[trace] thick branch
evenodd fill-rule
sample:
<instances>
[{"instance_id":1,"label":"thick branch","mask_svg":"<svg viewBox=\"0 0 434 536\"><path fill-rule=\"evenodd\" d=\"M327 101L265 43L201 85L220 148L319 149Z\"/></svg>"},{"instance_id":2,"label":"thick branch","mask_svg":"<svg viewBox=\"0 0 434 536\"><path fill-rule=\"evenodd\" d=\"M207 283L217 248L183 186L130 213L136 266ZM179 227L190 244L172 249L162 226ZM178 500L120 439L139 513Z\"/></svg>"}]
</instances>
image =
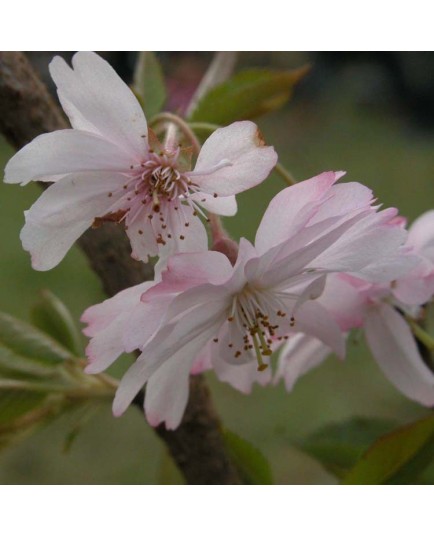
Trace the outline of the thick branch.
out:
<instances>
[{"instance_id":1,"label":"thick branch","mask_svg":"<svg viewBox=\"0 0 434 536\"><path fill-rule=\"evenodd\" d=\"M224 447L219 420L213 408L209 392L202 377L197 376L191 379L190 400L183 421L177 430L170 432L160 427L156 431L166 444L189 484L230 484L241 483L238 474ZM40 134L67 127L66 120L24 55L17 52L0 52L0 130L12 146L19 149ZM113 225L105 225L99 229L86 232L79 242L93 269L101 280L107 294L111 296L123 289L149 279L151 275L149 267L132 259L128 239L120 227Z\"/></svg>"}]
</instances>

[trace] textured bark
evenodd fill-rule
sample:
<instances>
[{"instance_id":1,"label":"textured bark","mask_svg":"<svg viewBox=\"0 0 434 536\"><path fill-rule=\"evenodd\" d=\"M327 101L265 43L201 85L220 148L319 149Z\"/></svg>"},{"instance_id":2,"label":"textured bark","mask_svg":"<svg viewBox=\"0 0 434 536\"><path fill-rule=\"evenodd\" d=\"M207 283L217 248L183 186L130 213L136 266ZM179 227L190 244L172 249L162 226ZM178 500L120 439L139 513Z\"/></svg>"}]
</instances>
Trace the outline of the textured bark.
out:
<instances>
[{"instance_id":1,"label":"textured bark","mask_svg":"<svg viewBox=\"0 0 434 536\"><path fill-rule=\"evenodd\" d=\"M209 391L202 376L191 377L189 402L183 421L177 430L170 432L159 426L156 431L166 444L178 466L189 484L236 484L241 482L238 473L225 449L218 416L213 408ZM0 52L0 130L12 146L19 149L39 134L69 127L60 109L51 97L24 55L18 52ZM123 289L149 279L152 273L150 267L131 258L129 242L121 227L111 224L106 224L100 228L86 232L79 242L93 269L99 277L107 294L111 296Z\"/></svg>"}]
</instances>

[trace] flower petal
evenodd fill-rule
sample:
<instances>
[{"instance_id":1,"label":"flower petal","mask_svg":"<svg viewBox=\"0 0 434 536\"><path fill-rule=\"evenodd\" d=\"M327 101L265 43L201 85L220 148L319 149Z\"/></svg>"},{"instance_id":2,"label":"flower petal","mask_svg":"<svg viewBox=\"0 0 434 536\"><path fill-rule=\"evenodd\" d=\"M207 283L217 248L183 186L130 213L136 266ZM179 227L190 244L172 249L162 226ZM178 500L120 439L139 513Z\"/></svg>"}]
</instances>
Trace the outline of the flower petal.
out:
<instances>
[{"instance_id":1,"label":"flower petal","mask_svg":"<svg viewBox=\"0 0 434 536\"><path fill-rule=\"evenodd\" d=\"M342 176L342 172L334 172L330 171L286 188L277 194L270 203L264 215L258 228L255 240L255 247L260 255L282 242L287 240L306 224L313 215L318 206L319 202L323 201L334 183Z\"/></svg>"},{"instance_id":2,"label":"flower petal","mask_svg":"<svg viewBox=\"0 0 434 536\"><path fill-rule=\"evenodd\" d=\"M194 171L194 182L199 185L202 191L212 194L216 193L220 196L230 196L246 190L262 182L269 174L277 162L277 155L273 147L264 146L256 125L249 121L240 121L226 127L217 129L205 142L200 152ZM210 173L212 169L227 161L231 164Z\"/></svg>"},{"instance_id":3,"label":"flower petal","mask_svg":"<svg viewBox=\"0 0 434 536\"><path fill-rule=\"evenodd\" d=\"M322 363L330 353L330 349L319 340L301 333L291 337L283 347L279 357L277 370L274 379L275 384L283 377L286 389L291 392L297 380L315 367Z\"/></svg>"},{"instance_id":4,"label":"flower petal","mask_svg":"<svg viewBox=\"0 0 434 536\"><path fill-rule=\"evenodd\" d=\"M92 173L68 175L59 182L51 185L25 214L26 222L21 232L21 237L23 248L31 253L33 268L37 270L49 270L59 263L73 244L92 223L96 217L101 217L110 211L110 207L116 199L116 192L110 198L107 194L114 192L121 187L125 179L122 174Z\"/></svg>"},{"instance_id":5,"label":"flower petal","mask_svg":"<svg viewBox=\"0 0 434 536\"><path fill-rule=\"evenodd\" d=\"M74 69L71 69L61 57L57 56L53 59L50 65L50 73L57 87L60 101L74 128L88 131L98 134L122 148L131 156L140 159L148 150L148 133L146 120L141 107L133 93L108 63L96 54L91 52L79 52L74 55L72 62Z\"/></svg>"},{"instance_id":6,"label":"flower petal","mask_svg":"<svg viewBox=\"0 0 434 536\"><path fill-rule=\"evenodd\" d=\"M345 340L341 331L330 313L316 301L306 301L298 308L295 317L295 329L310 336L314 337L319 340L327 346L341 358L345 358Z\"/></svg>"},{"instance_id":7,"label":"flower petal","mask_svg":"<svg viewBox=\"0 0 434 536\"><path fill-rule=\"evenodd\" d=\"M150 425L155 427L164 422L166 429L171 430L177 428L181 421L188 401L190 372L195 356L188 351L176 354L172 358L165 362L149 380L146 387L145 404L145 410L147 419Z\"/></svg>"},{"instance_id":8,"label":"flower petal","mask_svg":"<svg viewBox=\"0 0 434 536\"><path fill-rule=\"evenodd\" d=\"M212 195L205 193L199 192L190 196L191 199L196 202L209 212L220 215L225 216L232 216L236 214L237 210L237 204L235 196L233 195L222 197L215 197Z\"/></svg>"},{"instance_id":9,"label":"flower petal","mask_svg":"<svg viewBox=\"0 0 434 536\"><path fill-rule=\"evenodd\" d=\"M372 307L366 317L365 326L366 339L373 354L384 374L404 395L426 406L434 406L434 374L424 363L419 353L413 336L408 325L399 313L387 304L381 304L376 307Z\"/></svg>"},{"instance_id":10,"label":"flower petal","mask_svg":"<svg viewBox=\"0 0 434 536\"><path fill-rule=\"evenodd\" d=\"M71 130L61 130L39 136L15 154L9 161L5 169L5 183L20 183L24 185L33 180L47 181L52 182L60 176L71 173L92 171L123 172L129 171L130 167L134 162L127 154L113 144L94 134L70 129Z\"/></svg>"}]
</instances>

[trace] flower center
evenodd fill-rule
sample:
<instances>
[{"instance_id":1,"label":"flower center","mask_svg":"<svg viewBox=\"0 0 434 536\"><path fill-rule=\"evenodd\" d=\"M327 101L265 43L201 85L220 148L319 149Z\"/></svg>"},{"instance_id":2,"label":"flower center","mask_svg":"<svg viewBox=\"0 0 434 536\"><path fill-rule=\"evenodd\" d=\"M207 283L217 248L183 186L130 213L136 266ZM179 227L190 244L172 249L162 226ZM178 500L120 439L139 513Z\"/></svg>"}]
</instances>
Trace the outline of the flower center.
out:
<instances>
[{"instance_id":1,"label":"flower center","mask_svg":"<svg viewBox=\"0 0 434 536\"><path fill-rule=\"evenodd\" d=\"M287 336L282 337L279 333L283 319L287 316L277 298L266 292L253 289L247 284L242 292L235 296L232 304L231 315L228 319L229 322L234 322L234 327L238 328L243 335L242 338L243 344L242 348L235 348L235 357L240 357L243 352L247 352L254 351L258 365L258 371L263 371L269 366L264 362L263 357L269 357L273 352L272 347L273 343L277 340L287 339ZM290 328L294 325L295 321L291 316L289 323ZM285 332L289 321L285 321Z\"/></svg>"}]
</instances>

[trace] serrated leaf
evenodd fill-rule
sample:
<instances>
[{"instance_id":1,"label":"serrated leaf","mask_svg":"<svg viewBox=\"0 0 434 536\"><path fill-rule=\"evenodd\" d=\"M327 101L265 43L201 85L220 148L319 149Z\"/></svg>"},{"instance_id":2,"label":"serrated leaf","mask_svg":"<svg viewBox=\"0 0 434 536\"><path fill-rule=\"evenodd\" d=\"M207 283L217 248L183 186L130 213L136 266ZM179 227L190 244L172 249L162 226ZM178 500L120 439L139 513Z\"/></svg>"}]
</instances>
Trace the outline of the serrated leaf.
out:
<instances>
[{"instance_id":1,"label":"serrated leaf","mask_svg":"<svg viewBox=\"0 0 434 536\"><path fill-rule=\"evenodd\" d=\"M298 448L312 457L319 461L324 468L336 476L342 478L347 473L373 441L389 430L392 430L395 425L392 421L381 419L370 419L357 417L341 423L333 423L325 426L297 444Z\"/></svg>"},{"instance_id":2,"label":"serrated leaf","mask_svg":"<svg viewBox=\"0 0 434 536\"><path fill-rule=\"evenodd\" d=\"M342 484L395 484L414 483L420 474L434 458L434 415L411 424L399 428L379 438L365 453L342 481Z\"/></svg>"},{"instance_id":3,"label":"serrated leaf","mask_svg":"<svg viewBox=\"0 0 434 536\"><path fill-rule=\"evenodd\" d=\"M43 332L30 325L4 313L0 313L0 346L8 350L13 353L38 363L41 365L52 366L63 362L73 356L69 351Z\"/></svg>"},{"instance_id":4,"label":"serrated leaf","mask_svg":"<svg viewBox=\"0 0 434 536\"><path fill-rule=\"evenodd\" d=\"M240 72L225 82L210 90L200 101L189 119L190 121L203 122L226 125L239 120L254 118L282 107L292 95L293 88L308 71L309 67L305 66L300 68L288 71L275 71L263 69L253 69Z\"/></svg>"},{"instance_id":5,"label":"serrated leaf","mask_svg":"<svg viewBox=\"0 0 434 536\"><path fill-rule=\"evenodd\" d=\"M161 66L156 56L153 52L140 52L137 62L134 76L133 89L136 95L139 99L142 105L145 114L148 119L160 112L167 98L164 78Z\"/></svg>"},{"instance_id":6,"label":"serrated leaf","mask_svg":"<svg viewBox=\"0 0 434 536\"><path fill-rule=\"evenodd\" d=\"M256 484L258 485L273 484L273 478L271 469L267 459L260 450L247 441L228 429L224 429L223 436L227 449L239 471L241 476L246 484Z\"/></svg>"},{"instance_id":7,"label":"serrated leaf","mask_svg":"<svg viewBox=\"0 0 434 536\"><path fill-rule=\"evenodd\" d=\"M70 312L62 301L49 290L43 290L39 301L34 305L30 312L32 322L35 326L49 335L63 346L78 356L82 353L80 333L77 328Z\"/></svg>"}]
</instances>

